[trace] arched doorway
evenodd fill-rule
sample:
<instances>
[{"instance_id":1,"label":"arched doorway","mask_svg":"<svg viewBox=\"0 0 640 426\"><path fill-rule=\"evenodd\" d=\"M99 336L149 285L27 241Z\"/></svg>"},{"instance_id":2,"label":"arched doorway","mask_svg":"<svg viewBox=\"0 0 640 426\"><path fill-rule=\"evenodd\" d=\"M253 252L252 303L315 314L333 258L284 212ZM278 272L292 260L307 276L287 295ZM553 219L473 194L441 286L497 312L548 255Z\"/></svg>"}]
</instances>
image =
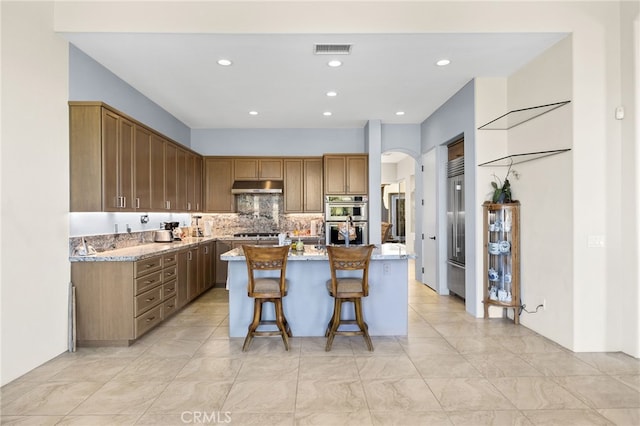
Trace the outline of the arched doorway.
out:
<instances>
[{"instance_id":1,"label":"arched doorway","mask_svg":"<svg viewBox=\"0 0 640 426\"><path fill-rule=\"evenodd\" d=\"M405 244L408 253L415 253L415 168L416 160L408 154L400 151L388 151L382 153L381 160L381 221L391 223L391 232L388 242L396 242Z\"/></svg>"}]
</instances>

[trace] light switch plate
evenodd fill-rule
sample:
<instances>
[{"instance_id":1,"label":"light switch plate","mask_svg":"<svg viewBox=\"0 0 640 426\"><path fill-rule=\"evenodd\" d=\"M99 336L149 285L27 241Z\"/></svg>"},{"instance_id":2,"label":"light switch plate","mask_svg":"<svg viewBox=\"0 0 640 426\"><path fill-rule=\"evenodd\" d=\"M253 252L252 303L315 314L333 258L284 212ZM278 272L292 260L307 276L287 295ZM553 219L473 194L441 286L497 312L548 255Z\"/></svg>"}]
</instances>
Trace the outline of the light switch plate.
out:
<instances>
[{"instance_id":1,"label":"light switch plate","mask_svg":"<svg viewBox=\"0 0 640 426\"><path fill-rule=\"evenodd\" d=\"M588 247L591 248L600 248L605 247L605 239L604 235L589 235L588 238Z\"/></svg>"}]
</instances>

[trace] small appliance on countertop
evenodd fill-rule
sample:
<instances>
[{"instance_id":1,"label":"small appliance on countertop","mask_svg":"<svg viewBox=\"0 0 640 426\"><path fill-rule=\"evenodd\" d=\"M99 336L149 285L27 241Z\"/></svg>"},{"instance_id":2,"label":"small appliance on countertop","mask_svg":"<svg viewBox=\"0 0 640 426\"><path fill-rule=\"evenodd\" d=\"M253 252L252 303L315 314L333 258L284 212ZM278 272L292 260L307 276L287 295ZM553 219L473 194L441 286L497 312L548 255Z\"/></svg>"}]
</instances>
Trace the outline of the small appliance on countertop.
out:
<instances>
[{"instance_id":1,"label":"small appliance on countertop","mask_svg":"<svg viewBox=\"0 0 640 426\"><path fill-rule=\"evenodd\" d=\"M161 229L154 232L154 242L171 242L175 240L180 241L182 235L182 231L179 226L179 222L165 222L161 224Z\"/></svg>"},{"instance_id":2,"label":"small appliance on countertop","mask_svg":"<svg viewBox=\"0 0 640 426\"><path fill-rule=\"evenodd\" d=\"M173 240L173 235L171 230L168 230L164 229L162 230L158 230L154 231L154 242L172 242Z\"/></svg>"}]
</instances>

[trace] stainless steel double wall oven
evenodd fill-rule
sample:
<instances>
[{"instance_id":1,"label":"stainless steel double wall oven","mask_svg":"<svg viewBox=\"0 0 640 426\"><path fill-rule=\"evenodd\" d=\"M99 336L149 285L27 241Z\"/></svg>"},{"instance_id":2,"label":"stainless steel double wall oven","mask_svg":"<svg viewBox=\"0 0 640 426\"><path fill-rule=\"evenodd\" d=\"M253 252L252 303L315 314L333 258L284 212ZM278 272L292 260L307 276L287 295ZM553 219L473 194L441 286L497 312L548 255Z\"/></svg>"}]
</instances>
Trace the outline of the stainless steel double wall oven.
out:
<instances>
[{"instance_id":1,"label":"stainless steel double wall oven","mask_svg":"<svg viewBox=\"0 0 640 426\"><path fill-rule=\"evenodd\" d=\"M341 245L345 245L346 240L343 232L346 228L348 223L350 231L351 229L349 244L368 244L368 197L365 195L331 195L325 197L325 224L326 244Z\"/></svg>"}]
</instances>

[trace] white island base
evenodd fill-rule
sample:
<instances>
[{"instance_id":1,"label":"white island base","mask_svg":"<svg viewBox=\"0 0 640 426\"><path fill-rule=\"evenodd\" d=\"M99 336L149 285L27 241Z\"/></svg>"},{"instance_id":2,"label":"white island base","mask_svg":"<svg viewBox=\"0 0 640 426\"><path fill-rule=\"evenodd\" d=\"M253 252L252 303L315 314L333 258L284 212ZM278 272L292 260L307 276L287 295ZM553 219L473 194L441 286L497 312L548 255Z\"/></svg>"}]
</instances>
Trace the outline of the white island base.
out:
<instances>
[{"instance_id":1,"label":"white island base","mask_svg":"<svg viewBox=\"0 0 640 426\"><path fill-rule=\"evenodd\" d=\"M374 250L369 268L369 296L362 299L363 315L371 336L406 336L408 329L408 260L411 256L407 255L403 245L395 244L385 244ZM331 279L327 253L306 246L303 254L294 252L289 255L286 273L289 283L288 294L283 300L284 311L294 337L311 336L324 336L328 322L333 312L333 300L326 288L326 281ZM240 247L219 256L228 262L229 318L229 337L245 337L253 315L254 300L247 296L247 269L245 259ZM263 319L274 320L273 304L268 303L263 306ZM354 318L353 303L345 303L343 307L343 318ZM350 326L340 326L343 330Z\"/></svg>"}]
</instances>

